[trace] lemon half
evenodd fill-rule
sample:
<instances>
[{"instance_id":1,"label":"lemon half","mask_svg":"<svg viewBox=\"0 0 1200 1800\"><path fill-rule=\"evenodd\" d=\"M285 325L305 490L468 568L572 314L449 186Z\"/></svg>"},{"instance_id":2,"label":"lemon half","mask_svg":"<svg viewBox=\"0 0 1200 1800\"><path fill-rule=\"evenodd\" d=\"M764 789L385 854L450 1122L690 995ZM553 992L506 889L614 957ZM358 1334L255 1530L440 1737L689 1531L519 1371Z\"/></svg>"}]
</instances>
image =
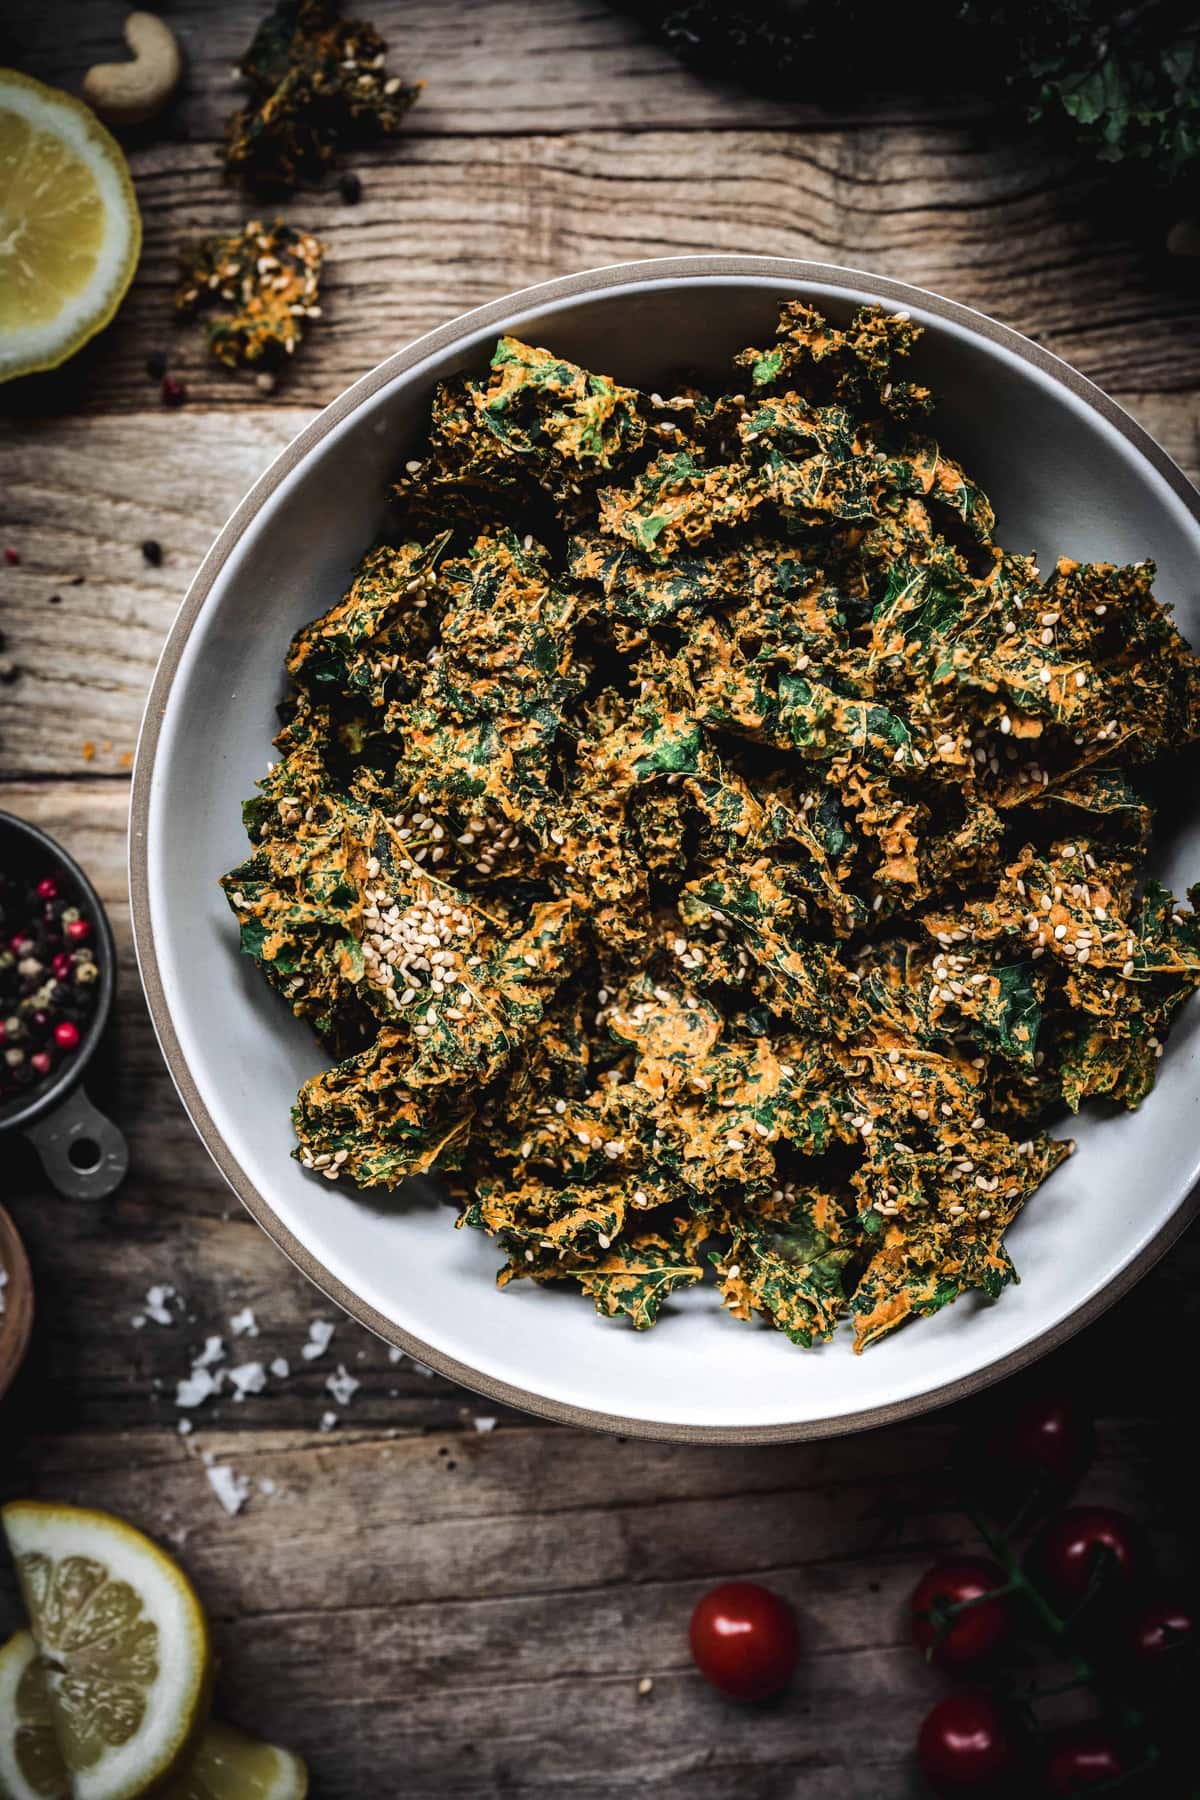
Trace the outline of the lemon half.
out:
<instances>
[{"instance_id":1,"label":"lemon half","mask_svg":"<svg viewBox=\"0 0 1200 1800\"><path fill-rule=\"evenodd\" d=\"M206 1717L210 1689L211 1655L207 1622L195 1592L178 1566L147 1537L110 1515L59 1504L23 1500L0 1509L33 1636L45 1670L53 1727L75 1800L133 1800L180 1769Z\"/></svg>"},{"instance_id":2,"label":"lemon half","mask_svg":"<svg viewBox=\"0 0 1200 1800\"><path fill-rule=\"evenodd\" d=\"M166 1789L162 1800L305 1800L308 1792L308 1772L302 1760L286 1750L257 1741L236 1730L214 1721L208 1725L187 1771Z\"/></svg>"},{"instance_id":3,"label":"lemon half","mask_svg":"<svg viewBox=\"0 0 1200 1800\"><path fill-rule=\"evenodd\" d=\"M0 1800L71 1800L70 1780L56 1741L46 1668L30 1631L20 1631L0 1649ZM166 1789L155 1788L162 1800L307 1800L309 1775L303 1761L288 1751L263 1743L220 1723L208 1723L185 1773L172 1780Z\"/></svg>"},{"instance_id":4,"label":"lemon half","mask_svg":"<svg viewBox=\"0 0 1200 1800\"><path fill-rule=\"evenodd\" d=\"M0 69L0 381L58 366L109 322L132 280L141 245L141 221L128 167L118 144L87 107L73 97L13 70Z\"/></svg>"},{"instance_id":5,"label":"lemon half","mask_svg":"<svg viewBox=\"0 0 1200 1800\"><path fill-rule=\"evenodd\" d=\"M20 1630L0 1650L0 1797L4 1800L69 1800L70 1784L55 1739L48 1687L32 1633Z\"/></svg>"}]
</instances>

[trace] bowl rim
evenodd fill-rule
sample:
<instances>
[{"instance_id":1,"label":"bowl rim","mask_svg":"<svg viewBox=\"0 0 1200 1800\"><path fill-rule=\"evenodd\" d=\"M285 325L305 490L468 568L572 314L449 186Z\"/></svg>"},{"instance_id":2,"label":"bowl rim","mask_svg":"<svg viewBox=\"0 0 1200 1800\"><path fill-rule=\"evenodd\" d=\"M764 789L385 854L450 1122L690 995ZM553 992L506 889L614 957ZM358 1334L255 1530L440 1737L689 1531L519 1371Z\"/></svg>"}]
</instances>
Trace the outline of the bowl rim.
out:
<instances>
[{"instance_id":1,"label":"bowl rim","mask_svg":"<svg viewBox=\"0 0 1200 1800\"><path fill-rule=\"evenodd\" d=\"M0 1104L0 1132L27 1129L60 1104L80 1083L103 1038L111 1016L116 990L116 954L111 922L94 884L75 858L46 830L8 811L0 809L0 839L7 833L23 839L42 853L74 884L90 911L96 935L95 958L99 968L99 989L95 1009L74 1056L60 1064L52 1079L37 1084L26 1099Z\"/></svg>"},{"instance_id":2,"label":"bowl rim","mask_svg":"<svg viewBox=\"0 0 1200 1800\"><path fill-rule=\"evenodd\" d=\"M410 341L348 387L288 443L232 513L198 568L169 630L149 691L139 733L131 787L129 843L129 878L135 951L151 1020L175 1087L198 1134L222 1175L260 1227L320 1292L380 1338L483 1397L559 1423L659 1441L740 1444L819 1440L909 1419L965 1398L1022 1369L1070 1339L1131 1290L1200 1213L1200 1186L1193 1186L1151 1240L1101 1289L1073 1311L1011 1352L965 1375L904 1399L826 1419L741 1426L705 1425L627 1417L550 1398L504 1381L438 1350L369 1305L333 1274L279 1219L267 1198L252 1185L214 1125L182 1054L169 1011L156 955L150 907L148 832L156 753L169 694L184 651L215 580L249 526L285 479L328 434L385 385L490 324L501 325L515 314L574 299L598 298L610 289L737 279L863 290L896 307L915 307L999 347L1051 379L1123 437L1155 469L1200 525L1200 492L1154 438L1100 388L1044 347L980 311L910 283L841 265L772 256L703 254L620 262L549 279L483 303Z\"/></svg>"}]
</instances>

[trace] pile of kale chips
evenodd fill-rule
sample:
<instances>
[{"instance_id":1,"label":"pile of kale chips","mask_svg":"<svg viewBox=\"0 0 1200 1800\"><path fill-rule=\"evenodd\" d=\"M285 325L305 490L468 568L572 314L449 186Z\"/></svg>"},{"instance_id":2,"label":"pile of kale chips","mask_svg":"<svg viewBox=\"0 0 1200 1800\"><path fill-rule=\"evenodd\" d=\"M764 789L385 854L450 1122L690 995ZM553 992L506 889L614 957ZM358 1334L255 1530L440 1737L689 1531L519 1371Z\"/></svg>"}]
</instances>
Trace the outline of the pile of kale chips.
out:
<instances>
[{"instance_id":1,"label":"pile of kale chips","mask_svg":"<svg viewBox=\"0 0 1200 1800\"><path fill-rule=\"evenodd\" d=\"M405 466L394 538L368 553L347 594L294 639L279 757L244 812L253 852L224 882L247 951L336 1060L302 1089L293 1114L303 1164L368 1187L435 1170L459 1199L460 1221L495 1234L507 1257L500 1279L573 1280L605 1313L652 1325L664 1299L715 1266L722 1303L737 1318L759 1314L804 1346L851 1316L860 1346L974 1288L994 1298L1014 1274L1003 1237L1021 1205L1070 1149L1041 1126L1091 1095L1135 1107L1151 1090L1170 1019L1200 978L1194 914L1142 875L1151 825L1143 772L1199 735L1199 666L1151 591L1153 569L1061 562L1048 574L995 544L992 506L970 477L921 427L931 396L905 373L918 326L868 307L839 329L801 302L785 303L774 344L740 354L731 391L645 394L506 337L486 374L438 389L426 448Z\"/></svg>"}]
</instances>

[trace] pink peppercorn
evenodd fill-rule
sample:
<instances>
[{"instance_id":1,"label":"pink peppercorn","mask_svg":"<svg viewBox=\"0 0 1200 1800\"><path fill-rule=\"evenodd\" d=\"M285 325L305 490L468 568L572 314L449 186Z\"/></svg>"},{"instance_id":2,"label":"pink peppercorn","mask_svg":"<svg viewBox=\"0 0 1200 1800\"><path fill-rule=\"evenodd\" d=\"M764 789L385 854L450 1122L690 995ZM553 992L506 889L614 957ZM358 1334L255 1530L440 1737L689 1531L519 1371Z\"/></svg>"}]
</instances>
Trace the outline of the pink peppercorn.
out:
<instances>
[{"instance_id":1,"label":"pink peppercorn","mask_svg":"<svg viewBox=\"0 0 1200 1800\"><path fill-rule=\"evenodd\" d=\"M4 551L4 557L7 564L11 566L19 565L21 559L20 554L13 546L7 546Z\"/></svg>"},{"instance_id":2,"label":"pink peppercorn","mask_svg":"<svg viewBox=\"0 0 1200 1800\"><path fill-rule=\"evenodd\" d=\"M185 384L176 378L166 374L161 381L161 395L163 403L170 407L178 407L184 404L188 396Z\"/></svg>"},{"instance_id":3,"label":"pink peppercorn","mask_svg":"<svg viewBox=\"0 0 1200 1800\"><path fill-rule=\"evenodd\" d=\"M91 937L91 926L86 919L70 920L65 927L66 936L74 943L84 943Z\"/></svg>"},{"instance_id":4,"label":"pink peppercorn","mask_svg":"<svg viewBox=\"0 0 1200 1800\"><path fill-rule=\"evenodd\" d=\"M39 898L46 900L52 900L57 898L59 890L56 880L49 876L41 879L38 884L37 891Z\"/></svg>"},{"instance_id":5,"label":"pink peppercorn","mask_svg":"<svg viewBox=\"0 0 1200 1800\"><path fill-rule=\"evenodd\" d=\"M64 1020L57 1024L54 1030L54 1038L59 1047L65 1050L73 1050L78 1044L80 1040L79 1031L73 1022Z\"/></svg>"},{"instance_id":6,"label":"pink peppercorn","mask_svg":"<svg viewBox=\"0 0 1200 1800\"><path fill-rule=\"evenodd\" d=\"M32 947L32 941L19 932L9 939L9 947L15 954L20 955L26 954Z\"/></svg>"},{"instance_id":7,"label":"pink peppercorn","mask_svg":"<svg viewBox=\"0 0 1200 1800\"><path fill-rule=\"evenodd\" d=\"M52 1059L49 1053L45 1051L39 1051L32 1054L30 1058L31 1065L38 1075L43 1076L50 1072L52 1065Z\"/></svg>"},{"instance_id":8,"label":"pink peppercorn","mask_svg":"<svg viewBox=\"0 0 1200 1800\"><path fill-rule=\"evenodd\" d=\"M65 952L59 952L53 958L51 964L52 972L56 979L63 981L67 979L71 973L73 965L70 955Z\"/></svg>"}]
</instances>

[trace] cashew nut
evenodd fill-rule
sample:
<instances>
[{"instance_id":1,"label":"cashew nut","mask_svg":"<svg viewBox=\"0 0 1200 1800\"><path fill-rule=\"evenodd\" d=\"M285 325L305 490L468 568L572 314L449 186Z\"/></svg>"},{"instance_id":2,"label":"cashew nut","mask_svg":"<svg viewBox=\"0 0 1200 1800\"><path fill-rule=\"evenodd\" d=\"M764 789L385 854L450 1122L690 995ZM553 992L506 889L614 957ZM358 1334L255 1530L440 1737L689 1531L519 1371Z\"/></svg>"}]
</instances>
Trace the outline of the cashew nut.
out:
<instances>
[{"instance_id":1,"label":"cashew nut","mask_svg":"<svg viewBox=\"0 0 1200 1800\"><path fill-rule=\"evenodd\" d=\"M143 122L162 110L178 82L181 71L181 57L174 34L158 15L143 11L133 11L126 20L123 34L132 54L132 61L92 66L81 85L84 97L103 120L114 125L135 125Z\"/></svg>"}]
</instances>

